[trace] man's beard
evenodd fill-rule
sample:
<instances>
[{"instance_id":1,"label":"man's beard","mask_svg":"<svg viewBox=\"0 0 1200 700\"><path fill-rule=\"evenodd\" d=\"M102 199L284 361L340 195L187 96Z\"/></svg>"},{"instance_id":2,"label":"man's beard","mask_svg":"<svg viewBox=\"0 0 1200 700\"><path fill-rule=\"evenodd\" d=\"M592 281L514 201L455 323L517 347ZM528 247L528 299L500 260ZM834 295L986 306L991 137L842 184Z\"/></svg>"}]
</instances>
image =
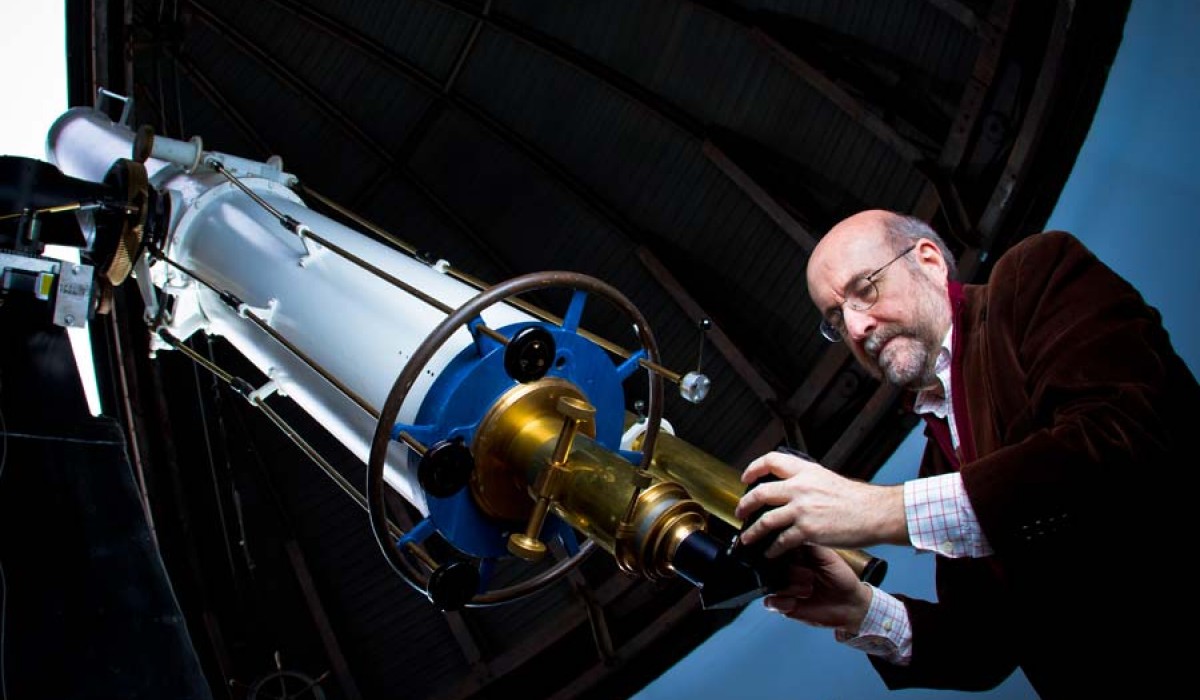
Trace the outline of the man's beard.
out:
<instances>
[{"instance_id":1,"label":"man's beard","mask_svg":"<svg viewBox=\"0 0 1200 700\"><path fill-rule=\"evenodd\" d=\"M864 346L874 363L877 372L887 383L903 389L920 390L936 384L937 380L935 369L938 345L931 345L927 339L923 339L920 332L913 329L891 327L879 331L870 337Z\"/></svg>"},{"instance_id":2,"label":"man's beard","mask_svg":"<svg viewBox=\"0 0 1200 700\"><path fill-rule=\"evenodd\" d=\"M937 385L936 362L942 339L937 332L938 305L934 295L944 293L931 285L921 284L919 307L910 326L886 326L878 328L864 343L864 350L873 363L876 374L890 384L900 388L917 391Z\"/></svg>"}]
</instances>

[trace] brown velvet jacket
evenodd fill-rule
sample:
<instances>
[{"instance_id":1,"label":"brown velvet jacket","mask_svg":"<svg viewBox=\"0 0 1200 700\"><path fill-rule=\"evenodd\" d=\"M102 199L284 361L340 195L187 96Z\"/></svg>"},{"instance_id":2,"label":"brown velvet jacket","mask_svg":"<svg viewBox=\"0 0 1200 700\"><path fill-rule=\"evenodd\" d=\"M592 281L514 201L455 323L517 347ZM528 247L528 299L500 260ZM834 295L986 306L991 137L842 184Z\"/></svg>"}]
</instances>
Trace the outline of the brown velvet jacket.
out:
<instances>
[{"instance_id":1,"label":"brown velvet jacket","mask_svg":"<svg viewBox=\"0 0 1200 700\"><path fill-rule=\"evenodd\" d=\"M1020 667L1041 697L1088 697L1133 691L1133 697L1160 697L1154 689L1176 687L1170 677L1186 670L1170 658L1191 648L1192 609L1180 607L1187 588L1179 580L1185 554L1183 538L1192 528L1182 522L1182 473L1197 461L1186 438L1200 432L1200 387L1173 349L1156 310L1145 304L1140 294L1067 233L1047 232L1025 239L997 261L987 286L966 285L956 311L952 390L962 440L961 471L966 491L995 555L976 559L937 558L937 603L902 597L913 624L913 657L908 667L898 667L871 657L888 687L992 688ZM933 438L928 440L921 475L943 474L955 468Z\"/></svg>"}]
</instances>

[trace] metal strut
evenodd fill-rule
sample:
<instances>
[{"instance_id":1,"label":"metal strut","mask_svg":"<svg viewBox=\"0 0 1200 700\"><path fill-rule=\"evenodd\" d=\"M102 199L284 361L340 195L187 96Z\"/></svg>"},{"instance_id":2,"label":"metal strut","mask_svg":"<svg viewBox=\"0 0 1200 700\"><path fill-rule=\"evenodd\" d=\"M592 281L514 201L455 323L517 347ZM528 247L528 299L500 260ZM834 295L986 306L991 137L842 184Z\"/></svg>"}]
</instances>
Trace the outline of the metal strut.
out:
<instances>
[{"instance_id":1,"label":"metal strut","mask_svg":"<svg viewBox=\"0 0 1200 700\"><path fill-rule=\"evenodd\" d=\"M341 381L276 330L263 318L250 309L244 302L235 295L219 288L188 267L171 259L160 249L152 245L146 245L151 255L176 268L217 294L221 300L257 326L301 361L312 369L375 420L379 418L379 411ZM406 433L401 431L399 438L420 456L426 452L426 447Z\"/></svg>"},{"instance_id":2,"label":"metal strut","mask_svg":"<svg viewBox=\"0 0 1200 700\"><path fill-rule=\"evenodd\" d=\"M257 390L246 380L227 371L185 344L164 328L160 328L155 332L166 343L208 371L261 411L275 427L279 429L323 472L331 479L364 511L369 512L369 505L365 496L331 464L272 408L265 402L261 391ZM416 558L431 571L437 567L437 562L414 542L405 541L406 550ZM404 540L406 533L389 519L387 525L389 532L398 542ZM405 577L406 582L423 595L425 590L417 584L415 578Z\"/></svg>"}]
</instances>

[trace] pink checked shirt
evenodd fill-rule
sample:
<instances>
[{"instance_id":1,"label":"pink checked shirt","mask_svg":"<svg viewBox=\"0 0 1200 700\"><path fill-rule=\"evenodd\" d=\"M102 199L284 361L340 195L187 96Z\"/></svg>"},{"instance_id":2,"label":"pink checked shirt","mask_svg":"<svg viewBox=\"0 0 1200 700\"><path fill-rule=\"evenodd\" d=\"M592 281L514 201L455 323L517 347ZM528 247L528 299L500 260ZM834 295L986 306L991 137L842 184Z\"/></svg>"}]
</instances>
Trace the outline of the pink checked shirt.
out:
<instances>
[{"instance_id":1,"label":"pink checked shirt","mask_svg":"<svg viewBox=\"0 0 1200 700\"><path fill-rule=\"evenodd\" d=\"M960 473L910 480L904 484L904 499L907 524L912 546L921 551L931 551L949 557L983 557L992 553L965 491ZM912 631L906 608L898 599L872 586L872 599L866 616L856 636L838 630L835 634L836 640L899 665L906 665L911 658ZM954 450L959 449L959 436L951 401L951 352L953 332L952 326L944 338L936 361L935 370L940 386L924 390L917 395L913 410L919 414L931 414L948 422Z\"/></svg>"}]
</instances>

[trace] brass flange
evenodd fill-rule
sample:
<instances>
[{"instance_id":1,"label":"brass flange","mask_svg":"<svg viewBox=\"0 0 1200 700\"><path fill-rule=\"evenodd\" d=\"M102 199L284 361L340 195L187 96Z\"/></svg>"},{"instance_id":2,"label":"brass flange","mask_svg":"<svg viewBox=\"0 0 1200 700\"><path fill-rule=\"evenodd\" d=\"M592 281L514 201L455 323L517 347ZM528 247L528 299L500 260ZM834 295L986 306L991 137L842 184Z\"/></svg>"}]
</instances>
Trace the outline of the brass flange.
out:
<instances>
[{"instance_id":1,"label":"brass flange","mask_svg":"<svg viewBox=\"0 0 1200 700\"><path fill-rule=\"evenodd\" d=\"M114 186L120 190L131 213L119 219L119 230L109 233L116 238L111 244L112 251L105 267L100 272L113 287L120 286L128 277L140 252L148 216L149 200L149 183L145 167L139 162L120 158L105 175L105 183Z\"/></svg>"},{"instance_id":2,"label":"brass flange","mask_svg":"<svg viewBox=\"0 0 1200 700\"><path fill-rule=\"evenodd\" d=\"M531 488L537 480L537 473L529 471L530 464L536 464L533 453L538 447L553 443L563 424L563 418L558 409L560 399L565 398L584 401L583 395L575 385L561 378L548 377L531 383L518 385L503 394L490 408L478 425L471 448L476 464L470 483L473 498L482 511L492 517L509 522L525 522L530 518L534 505L531 495ZM587 418L578 423L577 433L595 438L596 430L594 419Z\"/></svg>"},{"instance_id":3,"label":"brass flange","mask_svg":"<svg viewBox=\"0 0 1200 700\"><path fill-rule=\"evenodd\" d=\"M676 548L688 535L705 528L706 514L701 505L690 498L686 490L674 482L660 481L642 491L633 510L632 518L618 530L614 555L620 568L628 573L639 575L652 580L675 576L671 563Z\"/></svg>"}]
</instances>

